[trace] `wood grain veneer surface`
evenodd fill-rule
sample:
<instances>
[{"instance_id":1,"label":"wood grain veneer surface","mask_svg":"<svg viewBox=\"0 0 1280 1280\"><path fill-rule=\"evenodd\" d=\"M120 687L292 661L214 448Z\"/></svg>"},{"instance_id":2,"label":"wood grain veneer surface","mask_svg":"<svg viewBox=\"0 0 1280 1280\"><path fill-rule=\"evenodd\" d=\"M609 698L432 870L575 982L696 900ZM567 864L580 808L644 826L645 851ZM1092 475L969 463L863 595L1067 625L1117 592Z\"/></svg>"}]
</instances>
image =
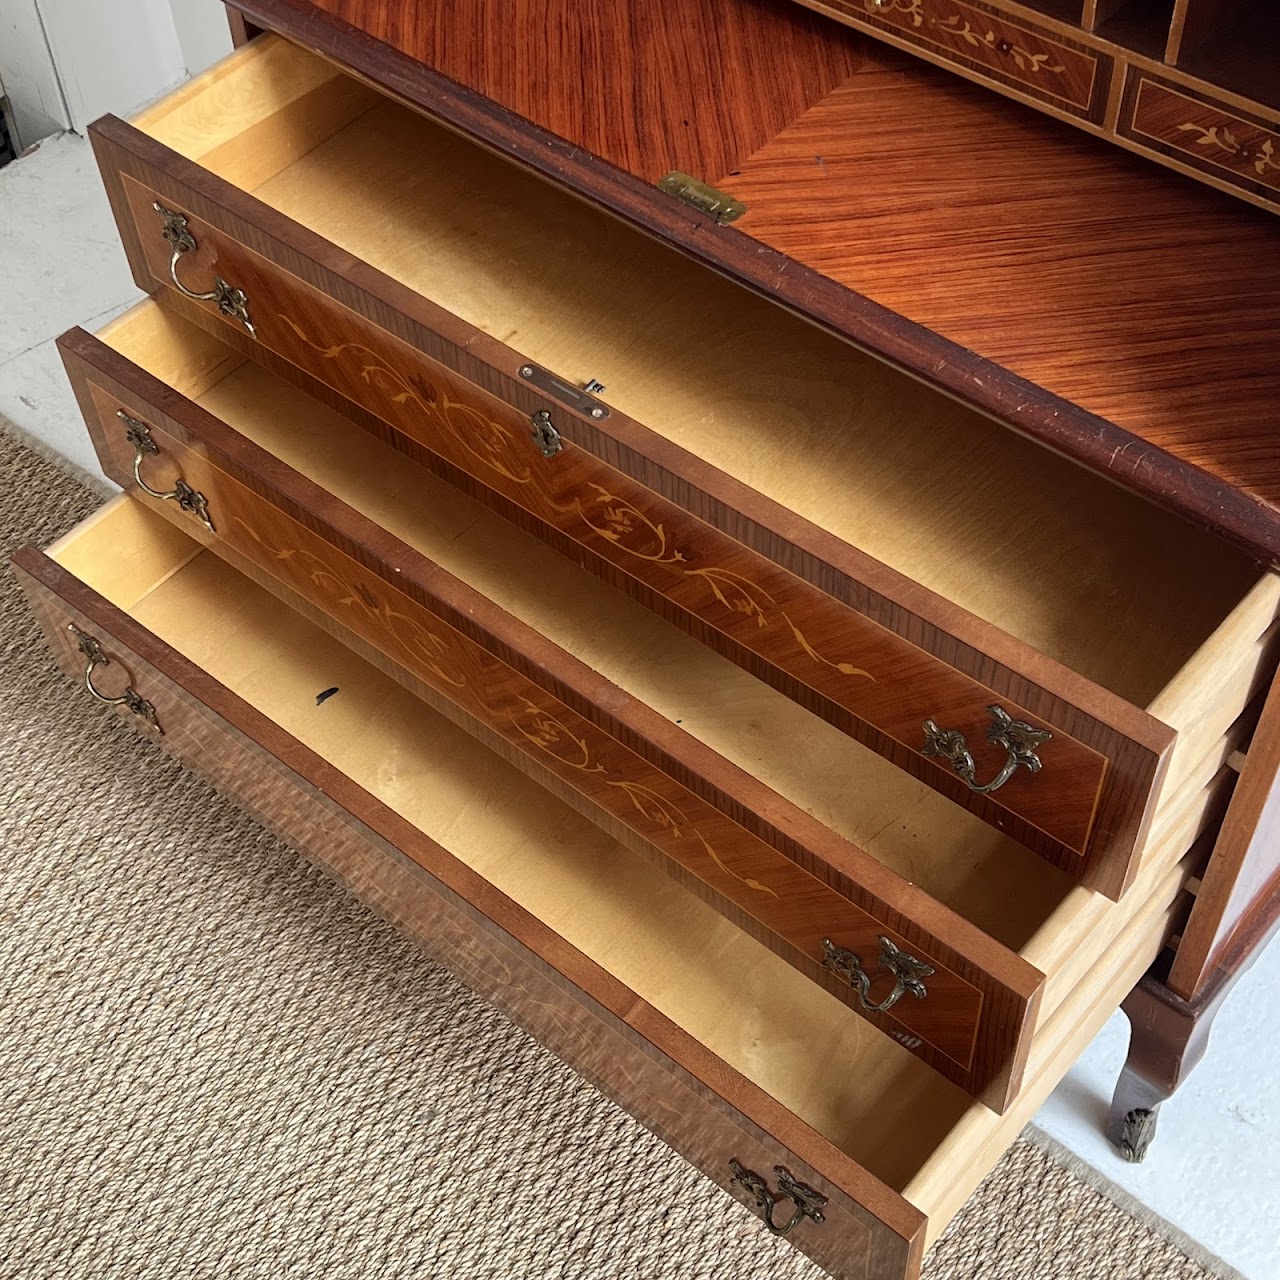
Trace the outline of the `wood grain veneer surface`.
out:
<instances>
[{"instance_id":1,"label":"wood grain veneer surface","mask_svg":"<svg viewBox=\"0 0 1280 1280\"><path fill-rule=\"evenodd\" d=\"M929 67L914 65L833 22L822 24L789 0L688 0L653 8L616 0L538 5L460 0L411 7L388 0L245 0L245 12L346 62L416 104L766 293L1086 464L1280 561L1280 456L1271 442L1280 387L1280 223ZM670 168L686 168L743 198L749 213L732 229L676 210L651 184ZM722 151L705 139L709 120L733 145ZM581 111L582 85L595 94L596 111ZM655 67L679 89L654 91Z\"/></svg>"},{"instance_id":2,"label":"wood grain veneer surface","mask_svg":"<svg viewBox=\"0 0 1280 1280\"><path fill-rule=\"evenodd\" d=\"M573 382L604 381L603 400L785 507L1140 706L1150 701L1247 589L1254 572L1245 558L790 317L394 104L357 100L351 121L316 112L313 95L290 96L326 72L284 45L151 111L145 131L495 338Z\"/></svg>"},{"instance_id":3,"label":"wood grain veneer surface","mask_svg":"<svg viewBox=\"0 0 1280 1280\"><path fill-rule=\"evenodd\" d=\"M750 207L741 227L757 238L1070 402L1273 502L1280 496L1280 453L1273 445L1280 386L1280 221L1184 183L951 79L892 71L852 78L759 151L723 184ZM1111 460L1118 476L1143 464L1139 446Z\"/></svg>"}]
</instances>

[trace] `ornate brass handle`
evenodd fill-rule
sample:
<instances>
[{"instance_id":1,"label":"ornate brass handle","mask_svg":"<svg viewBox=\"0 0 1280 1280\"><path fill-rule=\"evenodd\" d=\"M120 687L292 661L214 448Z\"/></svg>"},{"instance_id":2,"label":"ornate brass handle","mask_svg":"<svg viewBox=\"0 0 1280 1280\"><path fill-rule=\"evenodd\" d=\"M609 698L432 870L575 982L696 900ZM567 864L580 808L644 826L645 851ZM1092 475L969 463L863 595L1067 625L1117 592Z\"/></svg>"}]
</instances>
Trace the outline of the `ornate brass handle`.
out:
<instances>
[{"instance_id":1,"label":"ornate brass handle","mask_svg":"<svg viewBox=\"0 0 1280 1280\"><path fill-rule=\"evenodd\" d=\"M129 686L118 696L105 694L95 684L93 679L95 668L111 664L99 641L73 624L68 624L68 630L76 637L78 647L86 660L83 680L85 688L94 699L107 705L122 705L148 723L159 733L163 732L158 723L154 705Z\"/></svg>"},{"instance_id":2,"label":"ornate brass handle","mask_svg":"<svg viewBox=\"0 0 1280 1280\"><path fill-rule=\"evenodd\" d=\"M126 436L135 449L133 472L136 483L143 492L157 499L176 501L180 508L198 517L211 532L216 532L210 517L206 497L195 490L179 477L171 491L160 491L148 485L141 475L141 466L145 456L159 454L159 450L146 424L119 409L117 416L126 424Z\"/></svg>"},{"instance_id":3,"label":"ornate brass handle","mask_svg":"<svg viewBox=\"0 0 1280 1280\"><path fill-rule=\"evenodd\" d=\"M1013 719L999 706L993 705L986 708L993 720L987 732L987 741L1006 750L1009 756L998 774L987 784L979 785L976 780L976 765L963 733L957 730L942 729L930 718L923 723L925 743L923 755L947 760L957 775L976 793L989 794L999 789L1009 781L1020 766L1036 774L1044 767L1035 749L1052 739L1052 733Z\"/></svg>"},{"instance_id":4,"label":"ornate brass handle","mask_svg":"<svg viewBox=\"0 0 1280 1280\"><path fill-rule=\"evenodd\" d=\"M928 993L922 979L934 975L935 969L898 948L888 937L879 936L881 970L895 978L894 987L886 998L878 1003L871 1002L870 995L873 979L855 952L838 946L829 938L822 938L824 954L823 967L844 977L857 991L864 1009L877 1013L886 1012L894 1007L905 993L923 1000Z\"/></svg>"},{"instance_id":5,"label":"ornate brass handle","mask_svg":"<svg viewBox=\"0 0 1280 1280\"><path fill-rule=\"evenodd\" d=\"M159 202L153 202L153 208L163 219L162 235L172 247L169 271L173 284L187 298L198 301L213 301L220 313L241 322L252 337L257 338L255 327L249 318L247 296L243 291L232 286L220 276L214 276L214 288L207 292L192 291L180 280L177 273L178 264L182 255L197 248L196 240L189 230L187 216L162 206Z\"/></svg>"},{"instance_id":6,"label":"ornate brass handle","mask_svg":"<svg viewBox=\"0 0 1280 1280\"><path fill-rule=\"evenodd\" d=\"M777 1193L772 1192L763 1177L743 1167L736 1158L729 1161L733 1175L731 1183L742 1187L752 1195L769 1231L776 1236L785 1236L806 1217L819 1225L825 1220L822 1209L828 1202L827 1198L808 1185L798 1181L785 1166L774 1166L779 1188ZM782 1226L774 1221L774 1210L783 1200L789 1200L794 1207L789 1220Z\"/></svg>"}]
</instances>

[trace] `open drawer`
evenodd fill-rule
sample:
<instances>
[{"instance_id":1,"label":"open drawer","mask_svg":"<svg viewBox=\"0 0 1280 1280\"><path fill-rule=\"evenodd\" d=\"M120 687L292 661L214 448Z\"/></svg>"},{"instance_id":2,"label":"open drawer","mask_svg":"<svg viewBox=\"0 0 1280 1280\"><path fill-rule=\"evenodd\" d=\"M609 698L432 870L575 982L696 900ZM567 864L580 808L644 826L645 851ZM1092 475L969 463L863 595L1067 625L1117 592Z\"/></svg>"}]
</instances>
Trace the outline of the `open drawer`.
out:
<instances>
[{"instance_id":1,"label":"open drawer","mask_svg":"<svg viewBox=\"0 0 1280 1280\"><path fill-rule=\"evenodd\" d=\"M735 922L965 1087L1003 1109L1020 1080L1043 977L1033 967L752 775L744 712L766 710L751 690L758 682L434 477L199 329L148 302L112 326L106 335L139 356L137 365L86 334L63 338L64 353L105 471L321 626L329 627L392 675L623 841L683 879ZM761 684L760 693L780 708L771 730L780 744L803 737L810 714ZM857 744L836 734L837 746L868 756ZM1041 880L1059 877L1037 861Z\"/></svg>"},{"instance_id":2,"label":"open drawer","mask_svg":"<svg viewBox=\"0 0 1280 1280\"><path fill-rule=\"evenodd\" d=\"M1218 756L1241 745L1244 722L1215 742L1151 836L1148 873L1122 908L1073 885L1067 876L696 640L602 584L551 549L205 331L148 301L94 337L76 330L61 339L64 357L105 470L159 512L478 737L625 843L660 864L799 969L961 1086L1002 1110L1016 1093L1032 1036L1137 908L1150 882L1167 873L1220 811L1235 777ZM881 936L934 972L919 980L875 960ZM874 978L869 991L832 950L858 955Z\"/></svg>"},{"instance_id":3,"label":"open drawer","mask_svg":"<svg viewBox=\"0 0 1280 1280\"><path fill-rule=\"evenodd\" d=\"M243 352L320 396L895 764L1091 886L1116 898L1133 879L1151 827L1247 700L1280 591L1242 555L584 206L276 36L261 38L128 125L108 117L90 130L137 281Z\"/></svg>"},{"instance_id":4,"label":"open drawer","mask_svg":"<svg viewBox=\"0 0 1280 1280\"><path fill-rule=\"evenodd\" d=\"M105 507L44 554L28 547L15 558L20 576L64 669L118 704L121 714L338 875L356 894L418 936L427 947L722 1186L768 1212L774 1225L838 1277L901 1280L917 1275L922 1253L1159 950L1176 918L1185 868L1170 865L1036 1038L1025 1092L1004 1118L970 1099L888 1037L879 1035L767 949L341 645L130 497ZM317 691L334 687L340 692L318 703Z\"/></svg>"}]
</instances>

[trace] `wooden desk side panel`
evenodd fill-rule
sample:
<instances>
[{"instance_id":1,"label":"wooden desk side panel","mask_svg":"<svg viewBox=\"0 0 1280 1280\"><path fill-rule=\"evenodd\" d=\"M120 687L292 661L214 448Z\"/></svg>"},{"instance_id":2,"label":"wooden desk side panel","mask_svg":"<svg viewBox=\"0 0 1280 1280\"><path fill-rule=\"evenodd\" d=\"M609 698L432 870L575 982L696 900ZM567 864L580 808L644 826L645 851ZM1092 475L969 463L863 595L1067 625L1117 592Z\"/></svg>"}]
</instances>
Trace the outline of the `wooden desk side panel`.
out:
<instances>
[{"instance_id":1,"label":"wooden desk side panel","mask_svg":"<svg viewBox=\"0 0 1280 1280\"><path fill-rule=\"evenodd\" d=\"M1280 912L1280 677L1275 676L1195 904L1165 983L1169 990L1188 1002L1198 998L1236 937L1265 935L1270 918Z\"/></svg>"}]
</instances>

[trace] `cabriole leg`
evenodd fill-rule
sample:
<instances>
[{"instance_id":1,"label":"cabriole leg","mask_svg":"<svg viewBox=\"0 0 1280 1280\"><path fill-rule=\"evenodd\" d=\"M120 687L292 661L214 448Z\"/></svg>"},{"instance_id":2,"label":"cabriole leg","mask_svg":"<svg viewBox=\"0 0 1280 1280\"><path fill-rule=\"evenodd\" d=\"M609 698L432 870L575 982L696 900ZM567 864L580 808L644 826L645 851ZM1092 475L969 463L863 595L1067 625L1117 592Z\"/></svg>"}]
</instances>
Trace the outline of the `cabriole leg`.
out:
<instances>
[{"instance_id":1,"label":"cabriole leg","mask_svg":"<svg viewBox=\"0 0 1280 1280\"><path fill-rule=\"evenodd\" d=\"M1148 973L1121 1005L1130 1023L1131 1037L1128 1056L1116 1087L1106 1134L1127 1161L1142 1162L1154 1137L1160 1106L1171 1097L1205 1054L1214 1016L1221 1004L1221 997L1189 1003L1171 993L1159 980Z\"/></svg>"}]
</instances>

